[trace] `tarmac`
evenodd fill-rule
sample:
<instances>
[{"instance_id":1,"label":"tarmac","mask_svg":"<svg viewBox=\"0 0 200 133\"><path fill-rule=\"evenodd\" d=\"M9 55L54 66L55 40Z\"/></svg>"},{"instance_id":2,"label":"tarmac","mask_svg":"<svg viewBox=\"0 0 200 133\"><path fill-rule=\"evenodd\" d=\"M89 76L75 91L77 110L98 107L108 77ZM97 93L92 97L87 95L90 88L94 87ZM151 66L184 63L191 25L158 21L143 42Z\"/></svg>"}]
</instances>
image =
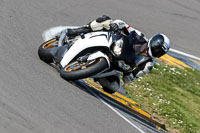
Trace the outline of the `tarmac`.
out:
<instances>
[{"instance_id":1,"label":"tarmac","mask_svg":"<svg viewBox=\"0 0 200 133\"><path fill-rule=\"evenodd\" d=\"M5 133L67 133L65 132L75 133L79 132L84 133L101 133L99 132L132 133L145 132L137 126L134 126L122 118L97 98L85 91L60 78L59 73L53 68L41 61L37 54L38 48L42 42L41 34L48 28L61 25L70 26L84 25L100 16L104 14L109 16L114 19L122 19L135 28L142 31L148 38L152 35L161 32L168 35L172 43L172 48L200 57L199 53L200 49L199 44L200 40L199 36L200 32L199 19L200 21L200 4L199 0L165 0L166 1L154 0L151 1L147 0L99 0L97 1L91 0L17 0L0 0L0 80L0 132Z\"/></svg>"}]
</instances>

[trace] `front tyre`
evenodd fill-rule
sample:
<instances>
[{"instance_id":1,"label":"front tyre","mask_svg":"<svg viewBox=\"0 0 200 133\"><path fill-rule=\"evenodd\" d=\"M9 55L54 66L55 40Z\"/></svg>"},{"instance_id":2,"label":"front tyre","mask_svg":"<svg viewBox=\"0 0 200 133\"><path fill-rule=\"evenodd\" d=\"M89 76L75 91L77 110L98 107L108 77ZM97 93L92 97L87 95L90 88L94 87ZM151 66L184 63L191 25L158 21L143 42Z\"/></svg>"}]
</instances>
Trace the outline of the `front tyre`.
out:
<instances>
[{"instance_id":1,"label":"front tyre","mask_svg":"<svg viewBox=\"0 0 200 133\"><path fill-rule=\"evenodd\" d=\"M94 59L96 60L89 61L82 63L76 62L78 61L73 62L65 67L61 69L60 73L61 77L67 80L76 80L89 77L97 74L101 72L107 68L108 68L108 64L105 58L97 58L99 59Z\"/></svg>"},{"instance_id":2,"label":"front tyre","mask_svg":"<svg viewBox=\"0 0 200 133\"><path fill-rule=\"evenodd\" d=\"M50 52L52 49L53 48L57 47L57 39L55 38L53 39L52 39L43 43L44 44L41 44L38 50L38 54L41 60L42 60L47 63L49 63L53 62L51 53Z\"/></svg>"}]
</instances>

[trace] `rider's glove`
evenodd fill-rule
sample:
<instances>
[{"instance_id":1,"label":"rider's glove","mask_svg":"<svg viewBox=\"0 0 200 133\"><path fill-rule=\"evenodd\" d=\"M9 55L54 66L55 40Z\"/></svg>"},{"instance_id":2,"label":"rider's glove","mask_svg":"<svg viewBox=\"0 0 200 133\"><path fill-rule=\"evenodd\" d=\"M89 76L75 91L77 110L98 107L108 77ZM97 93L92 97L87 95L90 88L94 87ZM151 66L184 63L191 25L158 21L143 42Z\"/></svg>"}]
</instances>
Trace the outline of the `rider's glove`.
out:
<instances>
[{"instance_id":1,"label":"rider's glove","mask_svg":"<svg viewBox=\"0 0 200 133\"><path fill-rule=\"evenodd\" d=\"M118 25L116 23L112 23L108 26L110 26L110 31L112 31L117 32L119 29Z\"/></svg>"},{"instance_id":2,"label":"rider's glove","mask_svg":"<svg viewBox=\"0 0 200 133\"><path fill-rule=\"evenodd\" d=\"M123 79L124 83L130 83L134 81L136 79L132 73L128 73L123 75Z\"/></svg>"}]
</instances>

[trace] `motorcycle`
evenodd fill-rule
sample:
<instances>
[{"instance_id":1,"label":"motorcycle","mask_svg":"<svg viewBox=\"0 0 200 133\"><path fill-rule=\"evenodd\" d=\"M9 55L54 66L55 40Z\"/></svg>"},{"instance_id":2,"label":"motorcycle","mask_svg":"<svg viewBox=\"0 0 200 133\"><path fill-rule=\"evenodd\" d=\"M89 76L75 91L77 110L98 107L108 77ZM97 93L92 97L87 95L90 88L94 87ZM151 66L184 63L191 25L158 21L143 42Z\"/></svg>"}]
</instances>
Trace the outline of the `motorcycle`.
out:
<instances>
[{"instance_id":1,"label":"motorcycle","mask_svg":"<svg viewBox=\"0 0 200 133\"><path fill-rule=\"evenodd\" d=\"M64 44L60 46L59 41L60 36L53 35L53 38L46 41L39 46L38 54L41 60L47 63L52 63L58 66L61 77L67 80L77 80L90 77L99 82L103 87L108 88L113 92L117 90L120 86L120 74L125 71L128 72L132 71L135 65L135 61L136 55L135 57L134 51L132 47L132 38L128 36L123 35L123 34L106 31L100 31L96 32L92 32L74 37L66 37Z\"/></svg>"}]
</instances>

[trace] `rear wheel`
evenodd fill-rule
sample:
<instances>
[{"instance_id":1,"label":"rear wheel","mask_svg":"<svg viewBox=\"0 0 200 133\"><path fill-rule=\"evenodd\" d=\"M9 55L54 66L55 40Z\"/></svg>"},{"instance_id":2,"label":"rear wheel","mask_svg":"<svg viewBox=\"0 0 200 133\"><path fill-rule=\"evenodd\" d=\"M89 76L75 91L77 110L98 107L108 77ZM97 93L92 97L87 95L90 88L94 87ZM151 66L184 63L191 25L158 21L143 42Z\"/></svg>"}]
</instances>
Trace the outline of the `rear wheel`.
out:
<instances>
[{"instance_id":1,"label":"rear wheel","mask_svg":"<svg viewBox=\"0 0 200 133\"><path fill-rule=\"evenodd\" d=\"M108 64L105 58L100 58L90 61L81 63L77 62L78 61L73 62L65 67L61 69L60 73L61 77L67 80L76 80L89 77L94 75L100 72L101 72L107 68L108 68Z\"/></svg>"},{"instance_id":2,"label":"rear wheel","mask_svg":"<svg viewBox=\"0 0 200 133\"><path fill-rule=\"evenodd\" d=\"M52 39L48 41L47 41L40 45L38 52L38 56L39 54L40 59L47 63L51 63L53 61L52 58L52 54L51 56L50 52L52 49L53 48L57 47L57 39L55 38L53 39Z\"/></svg>"}]
</instances>

